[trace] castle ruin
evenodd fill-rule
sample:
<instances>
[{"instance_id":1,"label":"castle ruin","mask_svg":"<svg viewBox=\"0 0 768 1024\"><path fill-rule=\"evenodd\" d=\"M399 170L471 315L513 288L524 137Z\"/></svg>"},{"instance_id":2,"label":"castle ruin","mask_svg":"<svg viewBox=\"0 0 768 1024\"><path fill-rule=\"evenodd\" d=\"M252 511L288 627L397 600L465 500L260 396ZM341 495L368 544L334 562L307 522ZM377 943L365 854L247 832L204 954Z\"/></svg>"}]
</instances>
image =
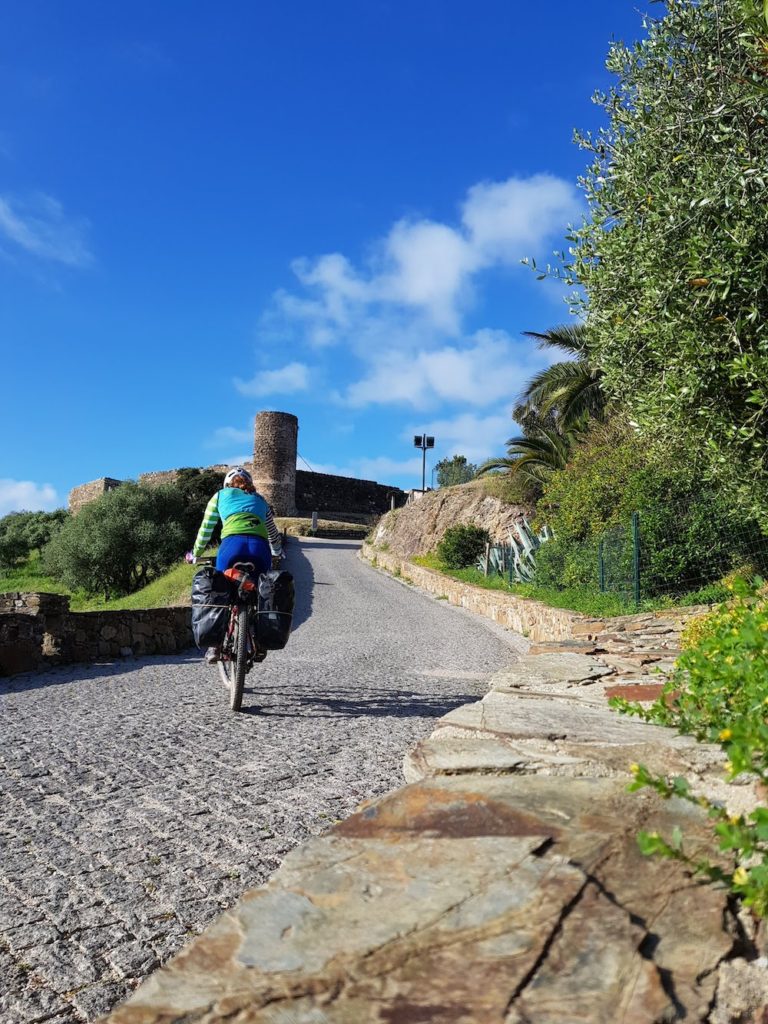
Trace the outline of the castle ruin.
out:
<instances>
[{"instance_id":1,"label":"castle ruin","mask_svg":"<svg viewBox=\"0 0 768 1024\"><path fill-rule=\"evenodd\" d=\"M244 465L252 474L256 488L272 506L277 516L308 516L315 511L327 518L345 521L367 521L389 510L393 500L396 506L404 505L407 496L400 488L347 477L297 470L299 421L295 415L283 412L262 411L255 416L253 461ZM107 476L74 488L69 495L69 510L75 512L107 491L120 485L121 481ZM146 486L156 486L176 482L180 469L141 473L137 482ZM203 467L224 474L230 467L226 465Z\"/></svg>"}]
</instances>

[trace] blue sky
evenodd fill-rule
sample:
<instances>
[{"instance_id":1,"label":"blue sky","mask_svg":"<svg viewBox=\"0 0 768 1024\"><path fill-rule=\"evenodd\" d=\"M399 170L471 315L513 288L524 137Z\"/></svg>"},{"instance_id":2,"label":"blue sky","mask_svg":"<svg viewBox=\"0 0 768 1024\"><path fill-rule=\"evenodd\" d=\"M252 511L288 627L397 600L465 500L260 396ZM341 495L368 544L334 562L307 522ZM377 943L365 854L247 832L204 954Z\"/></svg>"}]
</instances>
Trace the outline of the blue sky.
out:
<instances>
[{"instance_id":1,"label":"blue sky","mask_svg":"<svg viewBox=\"0 0 768 1024\"><path fill-rule=\"evenodd\" d=\"M603 63L611 37L631 40L643 34L636 0L520 4L505 0L312 0L206 3L178 0L109 4L80 0L29 0L4 7L0 89L0 333L3 344L3 449L0 464L0 510L64 505L70 487L103 475L128 478L147 470L239 460L249 452L253 414L261 408L292 411L300 417L299 452L312 468L418 487L421 461L411 436L424 429L438 437L434 460L459 452L475 461L503 451L514 397L544 358L521 332L544 329L568 317L561 290L519 265L525 255L546 260L583 209L575 180L586 162L571 133L600 123L590 95L609 81Z\"/></svg>"}]
</instances>

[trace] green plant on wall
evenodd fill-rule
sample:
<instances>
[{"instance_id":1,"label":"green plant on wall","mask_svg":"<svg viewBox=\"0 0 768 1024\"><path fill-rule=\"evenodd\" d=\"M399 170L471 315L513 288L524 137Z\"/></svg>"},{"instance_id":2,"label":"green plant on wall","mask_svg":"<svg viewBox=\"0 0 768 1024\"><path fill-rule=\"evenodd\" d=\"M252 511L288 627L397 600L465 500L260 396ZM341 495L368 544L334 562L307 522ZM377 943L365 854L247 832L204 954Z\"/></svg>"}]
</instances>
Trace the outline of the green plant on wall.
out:
<instances>
[{"instance_id":1,"label":"green plant on wall","mask_svg":"<svg viewBox=\"0 0 768 1024\"><path fill-rule=\"evenodd\" d=\"M650 708L616 699L611 702L617 709L651 722L674 728L701 741L720 744L727 758L725 769L730 781L748 775L768 786L768 593L764 584L756 588L738 581L731 583L734 598L710 614L696 629L698 644L683 653L660 698ZM712 823L717 856L689 855L680 829L666 837L653 833L641 833L639 840L643 852L681 860L699 874L725 884L760 916L768 916L768 808L758 807L748 814L730 813L727 808L694 792L686 779L657 776L642 765L633 765L633 789L652 788L665 798L680 797L704 808Z\"/></svg>"}]
</instances>

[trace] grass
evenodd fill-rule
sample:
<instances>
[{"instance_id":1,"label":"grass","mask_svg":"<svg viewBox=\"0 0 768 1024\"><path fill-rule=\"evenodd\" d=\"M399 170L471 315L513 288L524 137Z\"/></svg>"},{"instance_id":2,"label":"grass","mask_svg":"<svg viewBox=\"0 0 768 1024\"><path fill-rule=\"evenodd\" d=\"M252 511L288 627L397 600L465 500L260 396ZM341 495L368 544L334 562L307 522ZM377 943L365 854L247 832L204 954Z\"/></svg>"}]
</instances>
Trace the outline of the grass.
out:
<instances>
[{"instance_id":1,"label":"grass","mask_svg":"<svg viewBox=\"0 0 768 1024\"><path fill-rule=\"evenodd\" d=\"M0 570L0 592L35 592L60 594L70 597L70 608L74 611L138 609L154 608L189 603L191 582L197 567L181 562L140 590L128 596L107 601L101 596L71 591L60 582L46 575L41 568L38 553L34 551L25 563L11 569Z\"/></svg>"},{"instance_id":2,"label":"grass","mask_svg":"<svg viewBox=\"0 0 768 1024\"><path fill-rule=\"evenodd\" d=\"M509 584L504 576L496 575L485 576L482 571L474 567L455 569L447 568L433 552L423 556L414 556L413 562L465 583L491 590L501 591L526 599L538 601L550 607L563 609L594 617L605 618L693 605L718 603L726 599L728 592L722 584L715 584L674 597L662 597L641 601L639 606L632 600L615 593L602 593L585 588L568 588L562 589L525 584Z\"/></svg>"},{"instance_id":3,"label":"grass","mask_svg":"<svg viewBox=\"0 0 768 1024\"><path fill-rule=\"evenodd\" d=\"M39 553L35 550L26 562L11 569L0 569L0 592L43 592L67 595L71 592L61 583L46 575L40 566Z\"/></svg>"},{"instance_id":4,"label":"grass","mask_svg":"<svg viewBox=\"0 0 768 1024\"><path fill-rule=\"evenodd\" d=\"M100 610L137 610L189 604L192 578L199 567L181 562L143 588L127 596L106 601L99 596L74 595L71 600L71 608L75 611Z\"/></svg>"}]
</instances>

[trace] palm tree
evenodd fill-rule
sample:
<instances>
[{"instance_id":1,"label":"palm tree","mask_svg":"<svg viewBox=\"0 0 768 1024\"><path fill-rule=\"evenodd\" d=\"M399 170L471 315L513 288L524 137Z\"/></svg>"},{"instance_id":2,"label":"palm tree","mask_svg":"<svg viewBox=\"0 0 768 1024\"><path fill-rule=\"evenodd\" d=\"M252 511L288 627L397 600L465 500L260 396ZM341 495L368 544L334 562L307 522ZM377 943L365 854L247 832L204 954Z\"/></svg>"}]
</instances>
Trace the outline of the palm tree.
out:
<instances>
[{"instance_id":1,"label":"palm tree","mask_svg":"<svg viewBox=\"0 0 768 1024\"><path fill-rule=\"evenodd\" d=\"M523 426L532 413L539 418L555 417L564 434L580 427L588 418L603 419L607 405L607 397L602 387L602 372L591 364L587 355L587 328L584 323L559 325L544 332L524 332L525 336L537 339L540 349L557 348L576 358L556 363L538 372L527 385L513 411L513 418Z\"/></svg>"},{"instance_id":2,"label":"palm tree","mask_svg":"<svg viewBox=\"0 0 768 1024\"><path fill-rule=\"evenodd\" d=\"M483 463L478 470L478 476L494 471L522 474L528 483L539 486L543 483L553 470L565 468L572 440L571 434L562 434L558 425L552 418L534 423L529 413L529 420L524 428L525 434L511 438L506 443L508 456L492 458Z\"/></svg>"}]
</instances>

